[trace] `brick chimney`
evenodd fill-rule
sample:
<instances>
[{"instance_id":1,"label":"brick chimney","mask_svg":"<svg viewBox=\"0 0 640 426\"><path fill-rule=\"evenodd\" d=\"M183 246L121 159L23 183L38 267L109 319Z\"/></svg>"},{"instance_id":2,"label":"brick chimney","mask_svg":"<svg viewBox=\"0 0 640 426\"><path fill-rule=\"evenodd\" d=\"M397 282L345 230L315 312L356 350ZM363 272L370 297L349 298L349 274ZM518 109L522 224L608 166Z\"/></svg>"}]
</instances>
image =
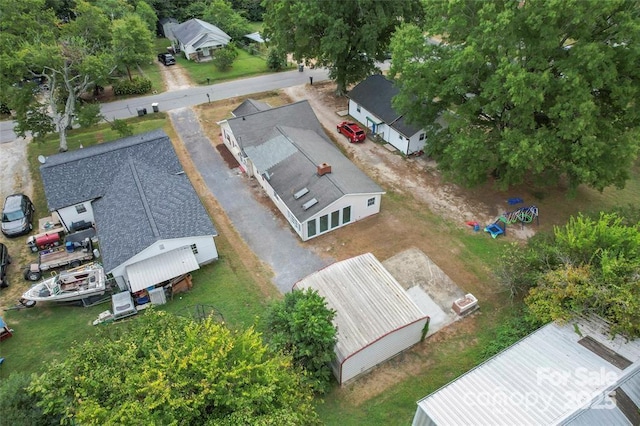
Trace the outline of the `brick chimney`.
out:
<instances>
[{"instance_id":1,"label":"brick chimney","mask_svg":"<svg viewBox=\"0 0 640 426\"><path fill-rule=\"evenodd\" d=\"M323 163L317 166L317 172L318 176L322 176L326 174L331 173L331 165L330 165L326 163Z\"/></svg>"}]
</instances>

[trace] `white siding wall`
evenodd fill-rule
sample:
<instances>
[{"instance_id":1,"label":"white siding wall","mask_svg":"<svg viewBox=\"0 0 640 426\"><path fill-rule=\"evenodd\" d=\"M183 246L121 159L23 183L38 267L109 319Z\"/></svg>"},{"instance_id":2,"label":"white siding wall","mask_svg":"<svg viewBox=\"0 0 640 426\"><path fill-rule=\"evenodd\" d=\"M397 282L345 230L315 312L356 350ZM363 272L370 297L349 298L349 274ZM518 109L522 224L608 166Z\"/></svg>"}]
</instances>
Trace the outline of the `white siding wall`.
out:
<instances>
[{"instance_id":1,"label":"white siding wall","mask_svg":"<svg viewBox=\"0 0 640 426\"><path fill-rule=\"evenodd\" d=\"M418 406L417 410L412 423L412 426L436 426L436 423L424 412L420 406Z\"/></svg>"},{"instance_id":2,"label":"white siding wall","mask_svg":"<svg viewBox=\"0 0 640 426\"><path fill-rule=\"evenodd\" d=\"M242 155L242 153L240 145L234 136L227 122L225 121L219 123L221 130L221 135L223 142L227 147L234 157L239 163L242 170L244 172L250 177L254 176L253 172L253 168L248 164L248 159Z\"/></svg>"},{"instance_id":3,"label":"white siding wall","mask_svg":"<svg viewBox=\"0 0 640 426\"><path fill-rule=\"evenodd\" d=\"M379 213L381 201L381 194L361 194L353 195L345 195L340 199L325 208L310 218L302 224L302 236L303 242L307 240L328 232L339 227L347 225L375 214ZM351 206L351 220L347 223L343 223L343 211L346 206ZM336 211L339 211L339 225L332 228L331 214ZM312 221L316 221L316 234L311 237L308 233L308 223ZM327 215L328 227L327 231L321 231L320 226L321 222L320 217ZM368 205L369 199L373 199L372 205Z\"/></svg>"},{"instance_id":4,"label":"white siding wall","mask_svg":"<svg viewBox=\"0 0 640 426\"><path fill-rule=\"evenodd\" d=\"M343 361L341 375L336 378L343 384L368 371L377 365L419 342L421 337L421 333L426 322L426 318L389 334Z\"/></svg>"},{"instance_id":5,"label":"white siding wall","mask_svg":"<svg viewBox=\"0 0 640 426\"><path fill-rule=\"evenodd\" d=\"M181 247L188 245L196 244L198 252L195 256L200 265L210 263L218 258L218 253L213 236L201 236L197 237L189 237L158 241L150 246L146 249L129 259L109 272L118 280L118 277L123 277L127 282L126 271L126 267L132 264Z\"/></svg>"},{"instance_id":6,"label":"white siding wall","mask_svg":"<svg viewBox=\"0 0 640 426\"><path fill-rule=\"evenodd\" d=\"M88 222L95 223L93 210L90 200L73 206L67 207L57 210L58 215L63 225L68 231L70 226L73 222L77 222L83 220ZM82 210L83 207L86 211L82 213L78 213L78 209Z\"/></svg>"},{"instance_id":7,"label":"white siding wall","mask_svg":"<svg viewBox=\"0 0 640 426\"><path fill-rule=\"evenodd\" d=\"M374 125L370 119L374 119L378 123L375 127L375 134L379 135L387 142L406 155L423 150L426 140L420 141L420 134L426 133L422 129L408 139L397 131L389 126L362 106L358 112L358 104L350 100L349 103L349 114L357 121L369 129L369 133L373 132Z\"/></svg>"}]
</instances>

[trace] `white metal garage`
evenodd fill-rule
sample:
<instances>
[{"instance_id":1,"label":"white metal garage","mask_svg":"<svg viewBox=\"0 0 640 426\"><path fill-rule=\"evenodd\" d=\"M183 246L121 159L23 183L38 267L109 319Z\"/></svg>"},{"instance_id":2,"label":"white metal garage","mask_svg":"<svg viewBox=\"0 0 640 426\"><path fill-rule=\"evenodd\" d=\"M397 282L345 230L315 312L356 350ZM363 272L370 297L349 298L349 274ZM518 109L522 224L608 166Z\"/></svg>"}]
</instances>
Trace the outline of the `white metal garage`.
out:
<instances>
[{"instance_id":1,"label":"white metal garage","mask_svg":"<svg viewBox=\"0 0 640 426\"><path fill-rule=\"evenodd\" d=\"M294 289L312 288L325 298L328 306L336 311L335 324L338 330L337 341L335 349L336 359L332 367L335 375L341 385L350 381L388 359L419 342L429 317L419 309L396 280L370 252L350 259L335 263L305 278L294 285Z\"/></svg>"}]
</instances>

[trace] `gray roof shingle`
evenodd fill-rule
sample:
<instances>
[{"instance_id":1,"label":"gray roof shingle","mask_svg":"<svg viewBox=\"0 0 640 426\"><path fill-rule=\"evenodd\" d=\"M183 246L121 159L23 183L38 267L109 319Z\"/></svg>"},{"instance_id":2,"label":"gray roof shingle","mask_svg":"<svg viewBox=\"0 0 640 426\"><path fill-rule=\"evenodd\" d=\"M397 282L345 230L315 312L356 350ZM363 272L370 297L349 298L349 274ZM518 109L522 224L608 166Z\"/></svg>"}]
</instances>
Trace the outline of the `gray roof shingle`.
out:
<instances>
[{"instance_id":1,"label":"gray roof shingle","mask_svg":"<svg viewBox=\"0 0 640 426\"><path fill-rule=\"evenodd\" d=\"M239 106L232 111L232 115L235 117L246 115L252 113L266 110L272 107L267 103L251 99L246 99L248 100L243 101Z\"/></svg>"},{"instance_id":2,"label":"gray roof shingle","mask_svg":"<svg viewBox=\"0 0 640 426\"><path fill-rule=\"evenodd\" d=\"M198 19L192 19L173 27L172 31L176 39L184 45L190 45L197 49L198 48L203 46L224 45L228 44L231 39L229 35L216 26Z\"/></svg>"},{"instance_id":3,"label":"gray roof shingle","mask_svg":"<svg viewBox=\"0 0 640 426\"><path fill-rule=\"evenodd\" d=\"M421 129L411 124L407 123L406 119L393 108L392 103L393 97L397 95L400 90L389 80L380 74L376 74L368 77L355 86L347 95L352 100L381 119L388 125L396 130L400 133L408 138L416 134Z\"/></svg>"},{"instance_id":4,"label":"gray roof shingle","mask_svg":"<svg viewBox=\"0 0 640 426\"><path fill-rule=\"evenodd\" d=\"M169 138L163 131L159 130L49 157L41 169L46 196L51 210L73 205L83 201L94 200L93 207L103 264L107 272L159 240L192 236L217 235L217 231L184 172Z\"/></svg>"},{"instance_id":5,"label":"gray roof shingle","mask_svg":"<svg viewBox=\"0 0 640 426\"><path fill-rule=\"evenodd\" d=\"M327 136L307 100L230 119L228 123L236 139L261 173L267 173L270 185L301 223L345 195L354 194L379 194L385 192L337 149ZM317 166L323 163L331 164L332 172L321 176L317 176ZM319 202L307 210L301 206L307 201L315 197ZM301 198L296 200L294 194L305 187L310 191Z\"/></svg>"}]
</instances>

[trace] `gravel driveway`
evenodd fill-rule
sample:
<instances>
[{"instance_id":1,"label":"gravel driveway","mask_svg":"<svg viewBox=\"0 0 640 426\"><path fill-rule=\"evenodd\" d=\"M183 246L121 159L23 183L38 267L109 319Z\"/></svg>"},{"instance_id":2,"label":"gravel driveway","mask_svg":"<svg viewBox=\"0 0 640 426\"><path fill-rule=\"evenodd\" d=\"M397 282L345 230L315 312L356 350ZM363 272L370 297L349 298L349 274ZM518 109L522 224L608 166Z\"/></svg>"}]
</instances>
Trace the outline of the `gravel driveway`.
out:
<instances>
[{"instance_id":1,"label":"gravel driveway","mask_svg":"<svg viewBox=\"0 0 640 426\"><path fill-rule=\"evenodd\" d=\"M257 256L270 266L274 274L274 283L282 293L289 292L296 281L334 262L319 257L310 250L305 248L294 233L267 208L254 198L247 177L235 169L230 169L205 135L196 115L191 108L181 108L169 112L175 130L187 149L191 158L212 195L217 199L238 232Z\"/></svg>"}]
</instances>

